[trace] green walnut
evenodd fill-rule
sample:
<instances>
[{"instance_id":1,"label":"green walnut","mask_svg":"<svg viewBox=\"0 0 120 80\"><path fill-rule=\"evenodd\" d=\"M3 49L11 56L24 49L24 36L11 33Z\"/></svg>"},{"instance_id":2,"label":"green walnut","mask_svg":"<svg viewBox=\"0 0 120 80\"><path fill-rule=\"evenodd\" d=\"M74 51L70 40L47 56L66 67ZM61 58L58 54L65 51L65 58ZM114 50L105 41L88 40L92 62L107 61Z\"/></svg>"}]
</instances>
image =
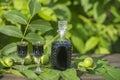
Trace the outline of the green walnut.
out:
<instances>
[{"instance_id":1,"label":"green walnut","mask_svg":"<svg viewBox=\"0 0 120 80\"><path fill-rule=\"evenodd\" d=\"M93 65L89 67L87 67L87 70L94 70L97 66L94 62Z\"/></svg>"},{"instance_id":2,"label":"green walnut","mask_svg":"<svg viewBox=\"0 0 120 80\"><path fill-rule=\"evenodd\" d=\"M90 57L86 57L88 58L85 58L83 62L84 62L84 67L89 67L93 65L93 59Z\"/></svg>"},{"instance_id":3,"label":"green walnut","mask_svg":"<svg viewBox=\"0 0 120 80\"><path fill-rule=\"evenodd\" d=\"M30 55L27 55L25 59L25 64L31 64L32 63L32 59Z\"/></svg>"},{"instance_id":4,"label":"green walnut","mask_svg":"<svg viewBox=\"0 0 120 80\"><path fill-rule=\"evenodd\" d=\"M2 59L0 59L0 61L4 67L11 67L13 64L13 62L11 58L7 57L6 57Z\"/></svg>"},{"instance_id":5,"label":"green walnut","mask_svg":"<svg viewBox=\"0 0 120 80\"><path fill-rule=\"evenodd\" d=\"M40 60L42 64L47 64L49 61L49 55L43 55L40 59Z\"/></svg>"}]
</instances>

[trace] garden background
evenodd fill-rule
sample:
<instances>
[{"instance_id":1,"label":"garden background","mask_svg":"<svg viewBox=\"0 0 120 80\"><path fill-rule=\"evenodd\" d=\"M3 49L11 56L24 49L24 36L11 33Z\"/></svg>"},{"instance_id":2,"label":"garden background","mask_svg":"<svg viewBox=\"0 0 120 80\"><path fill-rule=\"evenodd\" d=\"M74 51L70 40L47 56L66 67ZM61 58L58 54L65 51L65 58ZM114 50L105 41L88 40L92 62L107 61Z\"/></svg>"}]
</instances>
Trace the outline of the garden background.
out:
<instances>
[{"instance_id":1,"label":"garden background","mask_svg":"<svg viewBox=\"0 0 120 80\"><path fill-rule=\"evenodd\" d=\"M72 42L74 52L81 53L81 54L88 53L104 54L105 53L119 53L120 51L119 43L120 27L120 8L119 3L120 5L120 0L114 0L116 1L108 0L39 0L40 4L41 4L40 9L37 14L35 14L31 21L33 23L35 27L30 27L28 31L26 32L30 32L34 33L34 32L39 36L49 41L55 37L58 33L57 32L57 21L60 20L67 20L68 22L68 26L69 30L68 30L66 35L68 39ZM10 34L6 33L9 28L10 27L5 27L3 26L10 25L14 25L16 28L24 30L26 23L18 22L20 19L16 16L12 16L16 18L12 19L11 19L12 12L8 14L7 12L13 10L11 11L16 10L20 12L26 16L24 17L30 18L30 14L29 10L28 5L29 0L0 0L0 28L4 28L6 29L6 32L2 30L2 29L0 31L0 48L1 50L7 45L14 42L20 41L20 36L18 37L14 32ZM15 46L14 48L11 48L8 52L8 54L10 50L11 52L15 50ZM31 35L29 35L29 37L34 37ZM38 19L38 22L34 21ZM31 40L29 39L25 39L29 41ZM33 38L39 38L37 37L33 36L35 37ZM13 14L15 14L14 11ZM36 25L38 24L39 26Z\"/></svg>"}]
</instances>

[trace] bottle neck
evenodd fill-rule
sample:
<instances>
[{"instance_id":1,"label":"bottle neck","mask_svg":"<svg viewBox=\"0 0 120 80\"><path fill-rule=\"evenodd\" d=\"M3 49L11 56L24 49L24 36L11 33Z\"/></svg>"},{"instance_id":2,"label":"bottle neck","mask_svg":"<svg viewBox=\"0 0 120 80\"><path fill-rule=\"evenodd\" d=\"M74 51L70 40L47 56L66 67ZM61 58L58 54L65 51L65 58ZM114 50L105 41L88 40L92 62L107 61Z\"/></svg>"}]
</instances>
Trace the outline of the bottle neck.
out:
<instances>
[{"instance_id":1,"label":"bottle neck","mask_svg":"<svg viewBox=\"0 0 120 80\"><path fill-rule=\"evenodd\" d=\"M67 21L58 21L58 27L59 39L60 40L62 41L65 40L65 36L67 25Z\"/></svg>"},{"instance_id":2,"label":"bottle neck","mask_svg":"<svg viewBox=\"0 0 120 80\"><path fill-rule=\"evenodd\" d=\"M64 30L60 30L59 33L60 38L65 38L65 35L66 31Z\"/></svg>"},{"instance_id":3,"label":"bottle neck","mask_svg":"<svg viewBox=\"0 0 120 80\"><path fill-rule=\"evenodd\" d=\"M66 30L61 30L57 31L59 32L59 40L65 40L65 36Z\"/></svg>"}]
</instances>

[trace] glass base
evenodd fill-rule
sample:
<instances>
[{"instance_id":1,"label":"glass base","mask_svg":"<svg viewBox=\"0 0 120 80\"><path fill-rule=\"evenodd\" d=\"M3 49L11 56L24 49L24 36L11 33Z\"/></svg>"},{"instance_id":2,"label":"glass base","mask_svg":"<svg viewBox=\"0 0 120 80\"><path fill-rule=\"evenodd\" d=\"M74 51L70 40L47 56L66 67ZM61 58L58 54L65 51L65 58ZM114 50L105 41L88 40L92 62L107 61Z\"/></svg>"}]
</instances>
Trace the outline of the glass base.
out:
<instances>
[{"instance_id":1,"label":"glass base","mask_svg":"<svg viewBox=\"0 0 120 80\"><path fill-rule=\"evenodd\" d=\"M41 68L39 66L38 68L37 66L36 71L42 72Z\"/></svg>"},{"instance_id":2,"label":"glass base","mask_svg":"<svg viewBox=\"0 0 120 80\"><path fill-rule=\"evenodd\" d=\"M23 66L22 65L20 71L24 71L25 70Z\"/></svg>"}]
</instances>

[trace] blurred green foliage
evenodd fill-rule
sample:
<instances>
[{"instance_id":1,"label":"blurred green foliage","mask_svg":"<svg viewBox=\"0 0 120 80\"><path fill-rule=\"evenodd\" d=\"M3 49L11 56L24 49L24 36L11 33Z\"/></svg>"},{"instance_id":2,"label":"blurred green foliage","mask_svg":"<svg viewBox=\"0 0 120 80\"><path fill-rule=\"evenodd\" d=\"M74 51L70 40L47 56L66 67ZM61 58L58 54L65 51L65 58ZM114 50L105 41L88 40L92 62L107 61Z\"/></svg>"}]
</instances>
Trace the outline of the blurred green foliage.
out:
<instances>
[{"instance_id":1,"label":"blurred green foliage","mask_svg":"<svg viewBox=\"0 0 120 80\"><path fill-rule=\"evenodd\" d=\"M66 36L67 40L68 39L72 42L73 46L73 51L82 54L90 53L101 54L108 54L115 51L116 50L120 50L119 48L120 30L120 12L120 8L119 3L120 5L120 0L0 0L0 66L0 76L4 74L4 73L15 74L21 76L23 76L30 79L39 80L47 79L56 80L61 76L63 79L68 80L79 80L76 73L76 69L72 68L73 69L68 69L65 71L49 70L50 64L51 63L47 63L47 65L42 65L45 72L39 73L28 69L32 69L36 67L34 57L29 55L25 59L25 68L26 70L22 72L19 71L20 65L20 59L16 53L17 47L16 42L21 41L26 41L30 43L37 41L44 41L46 42L44 46L44 54L48 56L49 58L51 51L51 44L55 39L59 37L57 31L57 21L62 20L67 20L68 22L68 26ZM96 75L96 72L102 74L105 79L119 79L119 74L118 76L120 70L108 66L105 61L100 60L96 59L98 61L96 70L93 70L94 75ZM32 48L31 44L28 45L30 53L32 52ZM9 64L12 59L13 63L11 66L6 65ZM7 60L7 64L5 58L10 60ZM113 47L116 46L117 48ZM106 73L107 70L107 75Z\"/></svg>"},{"instance_id":2,"label":"blurred green foliage","mask_svg":"<svg viewBox=\"0 0 120 80\"><path fill-rule=\"evenodd\" d=\"M66 34L66 36L72 43L74 52L78 52L82 54L88 53L105 54L112 53L110 52L114 51L112 47L118 38L120 34L120 0L38 0L33 5L34 0L31 0L31 4L28 4L30 0L0 0L0 44L1 52L5 52L3 51L6 50L6 46L8 46L12 45L13 43L24 39L30 42L40 40L44 38L46 42L45 48L46 52L46 53L50 53L50 46L52 41L54 41L57 36L57 21L60 20L67 20L69 24L68 25L68 30ZM10 50L10 53L14 51L16 47L10 49L7 47L7 51Z\"/></svg>"}]
</instances>

